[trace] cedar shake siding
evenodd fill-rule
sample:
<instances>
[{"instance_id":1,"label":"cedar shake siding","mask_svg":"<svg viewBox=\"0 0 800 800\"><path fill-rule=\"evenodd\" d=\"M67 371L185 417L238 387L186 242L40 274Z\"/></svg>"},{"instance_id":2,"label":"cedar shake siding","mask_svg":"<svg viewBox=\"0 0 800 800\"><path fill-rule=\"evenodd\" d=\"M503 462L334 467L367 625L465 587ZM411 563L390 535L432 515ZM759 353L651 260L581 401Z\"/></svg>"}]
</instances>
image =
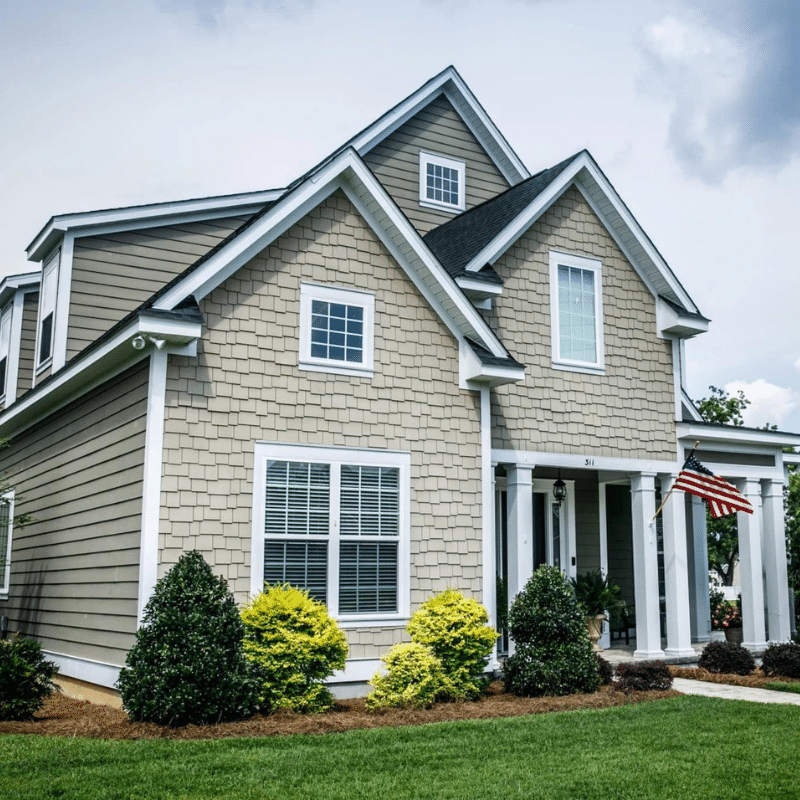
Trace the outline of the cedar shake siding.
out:
<instances>
[{"instance_id":1,"label":"cedar shake siding","mask_svg":"<svg viewBox=\"0 0 800 800\"><path fill-rule=\"evenodd\" d=\"M675 460L674 387L671 342L657 337L655 300L577 189L571 187L493 266L505 281L502 295L494 299L486 318L510 348L513 356L528 367L523 383L502 386L493 391L493 447L521 450L668 460ZM554 369L552 359L549 257L552 250L601 260L605 374L590 374Z\"/></svg>"},{"instance_id":2,"label":"cedar shake siding","mask_svg":"<svg viewBox=\"0 0 800 800\"><path fill-rule=\"evenodd\" d=\"M18 514L30 513L33 519L25 526L14 530L9 601L0 602L1 613L9 618L10 629L39 638L47 651L121 666L136 630L148 363L147 359L49 416L46 421L15 436L4 454L2 472L13 477Z\"/></svg>"},{"instance_id":3,"label":"cedar shake siding","mask_svg":"<svg viewBox=\"0 0 800 800\"><path fill-rule=\"evenodd\" d=\"M24 295L20 345L18 374L16 392L16 398L18 398L33 386L33 380L35 356L36 324L37 320L39 292L29 292Z\"/></svg>"},{"instance_id":4,"label":"cedar shake siding","mask_svg":"<svg viewBox=\"0 0 800 800\"><path fill-rule=\"evenodd\" d=\"M88 345L243 224L249 218L236 216L217 220L151 228L76 239L74 246L67 348L67 362Z\"/></svg>"},{"instance_id":5,"label":"cedar shake siding","mask_svg":"<svg viewBox=\"0 0 800 800\"><path fill-rule=\"evenodd\" d=\"M250 564L254 445L256 441L399 450L411 452L410 588L412 609L436 591L454 586L480 599L482 590L482 536L479 396L458 388L458 347L452 336L344 195L336 192L201 302L206 327L197 358L171 358L167 384L159 575L163 575L184 551L197 547L212 562L215 573L226 577L239 602L246 600L251 586ZM301 281L371 292L375 295L375 370L372 378L307 371L298 368L300 292ZM350 658L375 658L402 637L402 624L349 630Z\"/></svg>"},{"instance_id":6,"label":"cedar shake siding","mask_svg":"<svg viewBox=\"0 0 800 800\"><path fill-rule=\"evenodd\" d=\"M433 154L464 162L466 169L466 210L508 189L510 185L443 94L363 156L364 160L393 199L421 234L453 218L453 213L422 207L420 201L419 154L421 150Z\"/></svg>"}]
</instances>

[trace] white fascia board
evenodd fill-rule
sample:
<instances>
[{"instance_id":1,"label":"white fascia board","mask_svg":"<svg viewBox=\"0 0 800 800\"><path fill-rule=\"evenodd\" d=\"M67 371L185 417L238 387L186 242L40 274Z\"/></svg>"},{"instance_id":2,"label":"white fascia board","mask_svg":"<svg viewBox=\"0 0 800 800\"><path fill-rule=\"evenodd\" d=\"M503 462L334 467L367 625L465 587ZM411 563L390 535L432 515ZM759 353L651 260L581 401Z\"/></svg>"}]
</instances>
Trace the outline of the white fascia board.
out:
<instances>
[{"instance_id":1,"label":"white fascia board","mask_svg":"<svg viewBox=\"0 0 800 800\"><path fill-rule=\"evenodd\" d=\"M484 364L468 343L462 340L459 350L460 384L462 388L473 389L484 387L494 387L509 383L524 381L525 375L525 368Z\"/></svg>"},{"instance_id":2,"label":"white fascia board","mask_svg":"<svg viewBox=\"0 0 800 800\"><path fill-rule=\"evenodd\" d=\"M467 295L471 299L484 299L488 297L501 295L503 290L502 284L489 283L485 281L464 276L460 276L456 278L456 283Z\"/></svg>"},{"instance_id":3,"label":"white fascia board","mask_svg":"<svg viewBox=\"0 0 800 800\"><path fill-rule=\"evenodd\" d=\"M41 279L41 271L12 275L8 276L0 282L0 307L2 307L17 291L21 289L25 292L35 291L39 286Z\"/></svg>"},{"instance_id":4,"label":"white fascia board","mask_svg":"<svg viewBox=\"0 0 800 800\"><path fill-rule=\"evenodd\" d=\"M589 449L585 453L573 454L530 451L522 451L507 449L492 449L492 459L495 464L507 464L531 468L538 466L567 469L581 469L593 472L624 473L628 475L641 473L660 474L672 474L679 466L676 461L654 460L598 456Z\"/></svg>"},{"instance_id":5,"label":"white fascia board","mask_svg":"<svg viewBox=\"0 0 800 800\"><path fill-rule=\"evenodd\" d=\"M754 452L756 447L761 445L764 449L760 452L773 452L789 446L800 447L800 434L777 431L759 430L734 426L710 426L706 424L695 424L691 422L678 422L677 427L678 440L684 444L693 445L695 441L699 441L704 449L717 449L722 450L729 449L733 446L747 448L748 452Z\"/></svg>"},{"instance_id":6,"label":"white fascia board","mask_svg":"<svg viewBox=\"0 0 800 800\"><path fill-rule=\"evenodd\" d=\"M694 315L682 314L672 306L659 297L656 297L656 308L657 324L659 335L663 337L668 335L686 338L694 336L708 331L709 325L709 320Z\"/></svg>"},{"instance_id":7,"label":"white fascia board","mask_svg":"<svg viewBox=\"0 0 800 800\"><path fill-rule=\"evenodd\" d=\"M280 189L245 194L161 203L143 206L59 215L52 218L26 249L28 261L40 261L66 231L79 231L82 236L97 235L169 224L181 224L257 212L265 203L277 200L286 190Z\"/></svg>"}]
</instances>

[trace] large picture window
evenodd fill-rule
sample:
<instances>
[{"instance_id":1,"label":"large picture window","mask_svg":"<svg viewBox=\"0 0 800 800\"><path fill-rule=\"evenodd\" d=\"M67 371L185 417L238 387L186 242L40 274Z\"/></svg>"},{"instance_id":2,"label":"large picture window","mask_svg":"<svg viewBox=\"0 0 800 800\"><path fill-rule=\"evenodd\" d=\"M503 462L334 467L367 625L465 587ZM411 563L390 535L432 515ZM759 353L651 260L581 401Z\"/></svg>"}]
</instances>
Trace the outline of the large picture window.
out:
<instances>
[{"instance_id":1,"label":"large picture window","mask_svg":"<svg viewBox=\"0 0 800 800\"><path fill-rule=\"evenodd\" d=\"M551 303L553 362L556 367L602 373L604 365L602 328L601 273L601 262L580 256L551 252L550 259Z\"/></svg>"},{"instance_id":2,"label":"large picture window","mask_svg":"<svg viewBox=\"0 0 800 800\"><path fill-rule=\"evenodd\" d=\"M253 571L253 592L260 590L263 583L288 583L307 590L312 597L326 604L333 615L345 619L397 618L408 613L408 497L410 458L407 453L258 443L256 447Z\"/></svg>"}]
</instances>

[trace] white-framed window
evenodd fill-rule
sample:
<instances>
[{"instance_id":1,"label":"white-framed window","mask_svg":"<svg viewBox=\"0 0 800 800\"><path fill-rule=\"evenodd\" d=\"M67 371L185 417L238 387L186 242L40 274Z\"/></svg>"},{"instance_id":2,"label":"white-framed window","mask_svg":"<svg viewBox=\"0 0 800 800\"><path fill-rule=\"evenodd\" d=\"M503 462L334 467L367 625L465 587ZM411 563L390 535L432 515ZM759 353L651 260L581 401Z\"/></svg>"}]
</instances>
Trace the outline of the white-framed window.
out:
<instances>
[{"instance_id":1,"label":"white-framed window","mask_svg":"<svg viewBox=\"0 0 800 800\"><path fill-rule=\"evenodd\" d=\"M42 368L52 361L54 342L55 320L58 280L58 272L60 260L60 251L58 251L43 265L40 297L39 318L37 341L37 356L36 360L37 368Z\"/></svg>"},{"instance_id":2,"label":"white-framed window","mask_svg":"<svg viewBox=\"0 0 800 800\"><path fill-rule=\"evenodd\" d=\"M550 269L552 337L553 365L558 368L597 373L604 371L604 358L602 312L602 275L601 262L595 259L551 251L549 260Z\"/></svg>"},{"instance_id":3,"label":"white-framed window","mask_svg":"<svg viewBox=\"0 0 800 800\"><path fill-rule=\"evenodd\" d=\"M0 315L0 400L4 400L7 393L7 385L11 338L11 326L12 304L9 304Z\"/></svg>"},{"instance_id":4,"label":"white-framed window","mask_svg":"<svg viewBox=\"0 0 800 800\"><path fill-rule=\"evenodd\" d=\"M453 211L463 211L465 207L465 163L446 157L420 151L420 205Z\"/></svg>"},{"instance_id":5,"label":"white-framed window","mask_svg":"<svg viewBox=\"0 0 800 800\"><path fill-rule=\"evenodd\" d=\"M9 591L10 581L12 534L14 509L14 492L10 491L0 496L0 580L2 584L0 588L0 595L7 596Z\"/></svg>"},{"instance_id":6,"label":"white-framed window","mask_svg":"<svg viewBox=\"0 0 800 800\"><path fill-rule=\"evenodd\" d=\"M404 452L278 444L258 442L255 447L252 576L252 592L260 591L265 583L276 584L287 583L308 590L312 597L326 604L331 614L345 623L402 619L408 615L409 597L410 454Z\"/></svg>"},{"instance_id":7,"label":"white-framed window","mask_svg":"<svg viewBox=\"0 0 800 800\"><path fill-rule=\"evenodd\" d=\"M300 346L299 363L301 368L350 375L371 376L374 370L374 313L375 297L372 293L315 284L303 283L301 287L300 316Z\"/></svg>"}]
</instances>

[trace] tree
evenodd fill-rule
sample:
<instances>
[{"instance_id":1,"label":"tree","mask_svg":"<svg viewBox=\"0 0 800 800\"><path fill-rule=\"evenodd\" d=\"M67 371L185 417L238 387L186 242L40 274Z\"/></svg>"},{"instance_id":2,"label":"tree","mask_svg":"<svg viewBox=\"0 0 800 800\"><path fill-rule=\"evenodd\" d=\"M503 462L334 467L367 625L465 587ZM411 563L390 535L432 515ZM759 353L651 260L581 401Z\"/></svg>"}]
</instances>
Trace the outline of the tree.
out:
<instances>
[{"instance_id":1,"label":"tree","mask_svg":"<svg viewBox=\"0 0 800 800\"><path fill-rule=\"evenodd\" d=\"M698 401L696 406L704 421L719 424L726 424L736 426L744 426L743 412L750 403L741 390L735 396L731 396L723 389L713 386L709 386L711 395Z\"/></svg>"},{"instance_id":2,"label":"tree","mask_svg":"<svg viewBox=\"0 0 800 800\"><path fill-rule=\"evenodd\" d=\"M788 485L785 490L784 498L786 538L788 565L788 572L789 584L793 588L795 596L795 613L800 619L800 472L794 466L789 474Z\"/></svg>"}]
</instances>

